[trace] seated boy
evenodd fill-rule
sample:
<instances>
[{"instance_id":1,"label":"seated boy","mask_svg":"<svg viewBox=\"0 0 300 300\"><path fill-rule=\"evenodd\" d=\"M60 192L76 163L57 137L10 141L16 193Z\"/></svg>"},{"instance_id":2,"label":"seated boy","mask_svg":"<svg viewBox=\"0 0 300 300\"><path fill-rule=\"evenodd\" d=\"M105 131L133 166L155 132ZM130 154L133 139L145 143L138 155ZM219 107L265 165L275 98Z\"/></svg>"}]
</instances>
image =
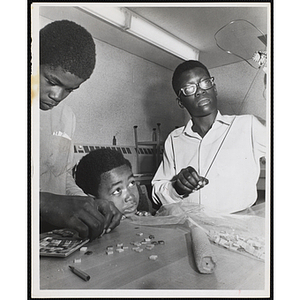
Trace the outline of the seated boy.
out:
<instances>
[{"instance_id":1,"label":"seated boy","mask_svg":"<svg viewBox=\"0 0 300 300\"><path fill-rule=\"evenodd\" d=\"M78 164L75 173L75 179L76 183L86 194L96 198L105 200L112 201L121 213L125 216L129 216L134 214L141 215L150 215L152 210L151 202L146 195L140 198L140 192L142 194L142 190L136 182L132 170L131 164L119 151L108 149L99 149L91 152L82 158ZM139 211L144 209L144 212Z\"/></svg>"}]
</instances>

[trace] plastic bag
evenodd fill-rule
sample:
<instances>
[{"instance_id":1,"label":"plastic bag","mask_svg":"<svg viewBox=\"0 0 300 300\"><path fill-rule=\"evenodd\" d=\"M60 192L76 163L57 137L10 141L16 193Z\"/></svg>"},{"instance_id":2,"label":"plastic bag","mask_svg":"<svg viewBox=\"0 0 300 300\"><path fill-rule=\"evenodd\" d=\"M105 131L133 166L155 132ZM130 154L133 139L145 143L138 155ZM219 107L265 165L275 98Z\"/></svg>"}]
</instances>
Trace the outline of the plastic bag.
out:
<instances>
[{"instance_id":1,"label":"plastic bag","mask_svg":"<svg viewBox=\"0 0 300 300\"><path fill-rule=\"evenodd\" d=\"M203 229L207 235L210 241L232 251L243 253L264 261L265 251L265 219L261 217L249 215L220 214L207 209L200 205L191 203L178 202L162 206L157 212L155 216L143 217L134 216L132 219L133 223L141 225L150 226L173 225L184 224L190 227L193 226L197 226Z\"/></svg>"}]
</instances>

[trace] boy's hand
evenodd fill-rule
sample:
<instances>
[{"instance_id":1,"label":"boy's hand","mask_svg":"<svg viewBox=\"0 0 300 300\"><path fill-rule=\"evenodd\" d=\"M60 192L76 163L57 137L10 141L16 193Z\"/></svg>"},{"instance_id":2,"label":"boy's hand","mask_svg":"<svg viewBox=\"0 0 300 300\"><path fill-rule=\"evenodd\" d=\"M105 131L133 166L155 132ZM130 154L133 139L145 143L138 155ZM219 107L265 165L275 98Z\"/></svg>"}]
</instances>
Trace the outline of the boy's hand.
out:
<instances>
[{"instance_id":1,"label":"boy's hand","mask_svg":"<svg viewBox=\"0 0 300 300\"><path fill-rule=\"evenodd\" d=\"M91 240L101 235L104 231L105 226L109 213L109 209L105 209L105 216L102 215L94 199L90 197L80 196L59 195L42 192L40 194L40 212L41 222L45 221L53 226L60 228L67 228L76 230L79 234L81 238L85 238L89 237Z\"/></svg>"},{"instance_id":2,"label":"boy's hand","mask_svg":"<svg viewBox=\"0 0 300 300\"><path fill-rule=\"evenodd\" d=\"M121 212L116 208L113 202L105 200L98 199L94 199L99 211L104 215L105 219L104 229L106 233L108 233L120 224L120 223L122 216Z\"/></svg>"},{"instance_id":3,"label":"boy's hand","mask_svg":"<svg viewBox=\"0 0 300 300\"><path fill-rule=\"evenodd\" d=\"M176 175L175 180L173 183L173 186L176 191L179 195L187 195L199 189L204 187L209 182L206 178L199 176L195 169L193 167L189 166L188 167L183 169Z\"/></svg>"}]
</instances>

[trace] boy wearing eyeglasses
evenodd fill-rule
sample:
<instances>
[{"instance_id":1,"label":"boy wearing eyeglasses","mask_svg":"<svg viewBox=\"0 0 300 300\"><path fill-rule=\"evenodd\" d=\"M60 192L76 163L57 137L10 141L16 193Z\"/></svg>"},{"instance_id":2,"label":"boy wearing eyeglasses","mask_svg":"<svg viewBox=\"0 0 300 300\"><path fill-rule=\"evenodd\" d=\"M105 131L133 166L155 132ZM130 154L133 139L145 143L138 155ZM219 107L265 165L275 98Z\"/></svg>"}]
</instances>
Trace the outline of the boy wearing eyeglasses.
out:
<instances>
[{"instance_id":1,"label":"boy wearing eyeglasses","mask_svg":"<svg viewBox=\"0 0 300 300\"><path fill-rule=\"evenodd\" d=\"M173 74L172 85L177 97L178 105L189 112L191 119L185 126L176 129L170 133L165 142L163 159L152 181L153 188L152 192L153 200L156 204L166 204L181 201L196 203L220 213L231 213L243 210L251 206L256 202L257 194L256 184L260 173L260 158L265 156L266 150L266 128L252 115L231 116L223 115L218 111L217 102L217 90L213 78L206 67L198 61L185 61L177 67Z\"/></svg>"}]
</instances>

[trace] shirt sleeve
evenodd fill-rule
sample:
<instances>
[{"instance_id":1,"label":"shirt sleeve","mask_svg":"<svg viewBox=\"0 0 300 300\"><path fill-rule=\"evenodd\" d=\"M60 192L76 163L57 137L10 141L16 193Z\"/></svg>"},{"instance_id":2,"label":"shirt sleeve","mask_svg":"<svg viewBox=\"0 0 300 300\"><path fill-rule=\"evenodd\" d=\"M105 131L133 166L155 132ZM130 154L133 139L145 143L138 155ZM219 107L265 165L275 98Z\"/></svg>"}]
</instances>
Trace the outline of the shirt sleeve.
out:
<instances>
[{"instance_id":1,"label":"shirt sleeve","mask_svg":"<svg viewBox=\"0 0 300 300\"><path fill-rule=\"evenodd\" d=\"M66 175L66 194L69 195L86 196L87 196L83 191L82 189L77 186L73 177L71 173L71 170L69 170Z\"/></svg>"},{"instance_id":2,"label":"shirt sleeve","mask_svg":"<svg viewBox=\"0 0 300 300\"><path fill-rule=\"evenodd\" d=\"M152 197L153 201L157 204L165 204L177 202L183 198L175 190L172 185L172 179L175 175L175 163L171 137L169 135L165 142L164 148L164 152L162 161L152 181Z\"/></svg>"},{"instance_id":3,"label":"shirt sleeve","mask_svg":"<svg viewBox=\"0 0 300 300\"><path fill-rule=\"evenodd\" d=\"M87 196L80 187L77 186L74 179L72 175L72 170L74 166L74 149L73 138L75 131L76 123L76 119L75 115L72 110L70 113L71 117L68 119L72 121L68 123L70 127L69 129L68 129L71 134L71 140L69 152L67 169L66 174L66 194L68 195Z\"/></svg>"},{"instance_id":4,"label":"shirt sleeve","mask_svg":"<svg viewBox=\"0 0 300 300\"><path fill-rule=\"evenodd\" d=\"M267 136L266 126L261 123L257 118L253 116L252 119L252 140L254 152L255 159L259 159L266 156L266 152Z\"/></svg>"}]
</instances>

